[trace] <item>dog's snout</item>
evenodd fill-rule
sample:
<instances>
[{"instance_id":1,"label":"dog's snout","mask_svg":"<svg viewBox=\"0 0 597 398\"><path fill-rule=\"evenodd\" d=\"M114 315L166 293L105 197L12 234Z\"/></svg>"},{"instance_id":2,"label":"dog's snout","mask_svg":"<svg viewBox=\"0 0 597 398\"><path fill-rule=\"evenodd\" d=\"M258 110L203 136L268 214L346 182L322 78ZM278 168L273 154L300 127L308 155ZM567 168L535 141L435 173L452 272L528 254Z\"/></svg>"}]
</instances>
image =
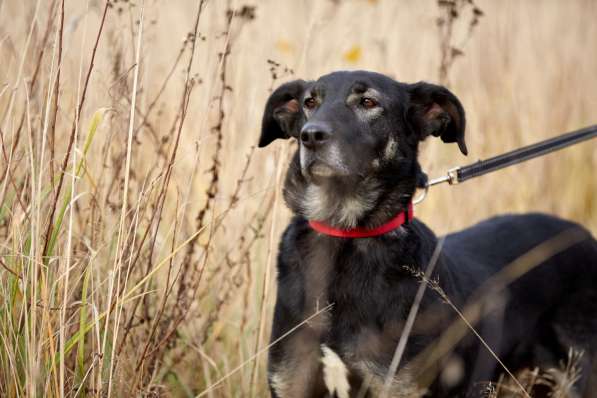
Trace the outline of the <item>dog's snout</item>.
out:
<instances>
[{"instance_id":1,"label":"dog's snout","mask_svg":"<svg viewBox=\"0 0 597 398\"><path fill-rule=\"evenodd\" d=\"M316 149L326 143L331 138L332 134L331 128L324 124L307 123L302 129L300 135L300 140L304 146L310 149Z\"/></svg>"}]
</instances>

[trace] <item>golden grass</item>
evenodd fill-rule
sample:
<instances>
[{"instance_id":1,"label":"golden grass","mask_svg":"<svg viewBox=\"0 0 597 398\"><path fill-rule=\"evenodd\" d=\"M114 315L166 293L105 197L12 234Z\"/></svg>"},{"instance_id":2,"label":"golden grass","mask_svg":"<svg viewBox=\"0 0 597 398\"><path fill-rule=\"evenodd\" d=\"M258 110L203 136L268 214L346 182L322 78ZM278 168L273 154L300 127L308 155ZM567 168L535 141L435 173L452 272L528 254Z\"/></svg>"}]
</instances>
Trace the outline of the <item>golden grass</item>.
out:
<instances>
[{"instance_id":1,"label":"golden grass","mask_svg":"<svg viewBox=\"0 0 597 398\"><path fill-rule=\"evenodd\" d=\"M293 77L313 78L335 69L368 69L383 72L403 81L438 81L440 60L436 1L259 1L253 10L240 1L113 1L102 24L104 0L66 1L56 0L0 1L0 316L0 396L122 396L141 395L238 397L266 395L264 356L274 297L274 261L278 237L289 214L279 196L280 179L291 148L286 141L255 151L263 105L271 88ZM457 166L597 122L597 23L597 5L591 0L528 2L510 1L477 1L484 15L468 40L468 14L454 24L452 43L465 50L449 70L450 86L467 109L469 158L461 157L456 147L429 139L422 147L422 164L431 177ZM496 214L506 212L545 211L578 221L597 231L597 151L591 142L458 186L433 188L416 214L441 234Z\"/></svg>"}]
</instances>

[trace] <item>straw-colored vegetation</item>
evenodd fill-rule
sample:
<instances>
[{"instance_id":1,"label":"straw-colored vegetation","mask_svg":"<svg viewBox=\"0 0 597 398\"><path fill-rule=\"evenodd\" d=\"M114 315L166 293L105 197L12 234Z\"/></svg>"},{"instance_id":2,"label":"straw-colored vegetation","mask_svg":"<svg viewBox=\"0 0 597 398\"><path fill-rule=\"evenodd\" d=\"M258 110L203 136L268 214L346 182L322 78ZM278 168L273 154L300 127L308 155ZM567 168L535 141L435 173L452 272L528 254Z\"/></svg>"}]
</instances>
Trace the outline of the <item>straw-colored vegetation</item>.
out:
<instances>
[{"instance_id":1,"label":"straw-colored vegetation","mask_svg":"<svg viewBox=\"0 0 597 398\"><path fill-rule=\"evenodd\" d=\"M468 158L463 158L455 146L430 140L422 147L422 165L434 177L449 168L597 122L597 4L591 0L561 1L476 1L483 14L470 33L473 8L465 5L447 33L436 21L445 9L435 1L351 0L326 1L114 0L0 0L0 396L195 396L221 380L205 397L261 397L267 395L264 367L274 292L276 242L288 216L279 194L283 168L294 147L283 141L256 151L262 107L271 88L293 77L314 78L331 70L360 68L380 71L403 81L445 80L462 101L468 113ZM592 142L457 186L434 188L415 213L441 234L502 212L545 211L581 222L597 231L597 150ZM451 45L464 51L450 62Z\"/></svg>"}]
</instances>

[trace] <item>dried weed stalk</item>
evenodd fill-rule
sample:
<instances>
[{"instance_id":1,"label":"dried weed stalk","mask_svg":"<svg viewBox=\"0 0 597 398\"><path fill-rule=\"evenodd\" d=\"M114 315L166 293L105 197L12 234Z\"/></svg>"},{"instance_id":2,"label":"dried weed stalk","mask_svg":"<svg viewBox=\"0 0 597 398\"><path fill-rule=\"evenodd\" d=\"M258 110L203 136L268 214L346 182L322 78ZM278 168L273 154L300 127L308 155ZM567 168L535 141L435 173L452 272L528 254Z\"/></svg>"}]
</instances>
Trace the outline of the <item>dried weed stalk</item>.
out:
<instances>
[{"instance_id":1,"label":"dried weed stalk","mask_svg":"<svg viewBox=\"0 0 597 398\"><path fill-rule=\"evenodd\" d=\"M439 82L444 85L449 85L449 72L455 60L459 57L464 55L464 47L473 35L475 29L484 13L476 4L473 0L436 0L441 15L437 19L437 24L439 31L440 53ZM466 34L457 45L454 30L467 11L470 12L470 16L466 22L467 26Z\"/></svg>"}]
</instances>

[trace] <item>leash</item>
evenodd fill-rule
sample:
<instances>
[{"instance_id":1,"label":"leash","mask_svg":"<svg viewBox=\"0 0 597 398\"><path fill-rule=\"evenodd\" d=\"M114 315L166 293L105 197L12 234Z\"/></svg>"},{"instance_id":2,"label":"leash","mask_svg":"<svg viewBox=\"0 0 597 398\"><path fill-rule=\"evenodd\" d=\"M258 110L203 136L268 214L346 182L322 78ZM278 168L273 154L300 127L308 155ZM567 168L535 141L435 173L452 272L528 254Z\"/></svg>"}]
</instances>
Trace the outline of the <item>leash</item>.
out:
<instances>
[{"instance_id":1,"label":"leash","mask_svg":"<svg viewBox=\"0 0 597 398\"><path fill-rule=\"evenodd\" d=\"M593 125L527 146L484 160L480 160L474 163L465 166L449 169L446 175L430 180L425 184L423 193L417 199L413 200L414 205L423 201L428 193L429 187L447 182L451 185L455 185L470 179L478 177L537 157L542 156L593 138L597 137L597 125Z\"/></svg>"}]
</instances>

